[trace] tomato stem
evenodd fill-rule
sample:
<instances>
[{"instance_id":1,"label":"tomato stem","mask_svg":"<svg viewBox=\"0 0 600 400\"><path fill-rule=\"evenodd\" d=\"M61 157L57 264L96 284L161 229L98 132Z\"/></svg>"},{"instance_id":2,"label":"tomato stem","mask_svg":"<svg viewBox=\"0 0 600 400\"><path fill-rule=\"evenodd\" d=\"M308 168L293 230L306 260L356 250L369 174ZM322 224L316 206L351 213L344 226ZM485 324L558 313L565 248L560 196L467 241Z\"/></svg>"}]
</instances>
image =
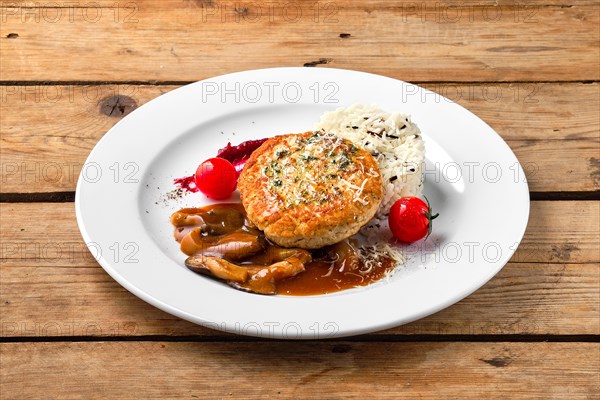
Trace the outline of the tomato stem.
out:
<instances>
[{"instance_id":1,"label":"tomato stem","mask_svg":"<svg viewBox=\"0 0 600 400\"><path fill-rule=\"evenodd\" d=\"M428 232L424 240L425 240L429 237L432 232L432 221L439 216L439 212L432 216L432 212L430 203L426 196L423 195L427 203L428 209L428 211L424 213L428 220Z\"/></svg>"}]
</instances>

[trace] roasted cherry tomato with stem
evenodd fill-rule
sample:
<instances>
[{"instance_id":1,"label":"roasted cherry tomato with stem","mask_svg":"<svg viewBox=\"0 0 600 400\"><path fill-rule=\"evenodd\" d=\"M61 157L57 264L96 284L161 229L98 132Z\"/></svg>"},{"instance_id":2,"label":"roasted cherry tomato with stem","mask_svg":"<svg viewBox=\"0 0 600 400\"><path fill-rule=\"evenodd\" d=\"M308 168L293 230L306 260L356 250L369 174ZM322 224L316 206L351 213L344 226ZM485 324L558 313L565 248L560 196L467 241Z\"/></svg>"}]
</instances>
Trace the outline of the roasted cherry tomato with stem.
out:
<instances>
[{"instance_id":1,"label":"roasted cherry tomato with stem","mask_svg":"<svg viewBox=\"0 0 600 400\"><path fill-rule=\"evenodd\" d=\"M208 197L214 199L224 199L230 196L236 187L237 181L237 173L232 163L222 158L215 157L208 159L199 165L196 171L195 178L196 185L200 191Z\"/></svg>"},{"instance_id":2,"label":"roasted cherry tomato with stem","mask_svg":"<svg viewBox=\"0 0 600 400\"><path fill-rule=\"evenodd\" d=\"M439 214L433 215L428 199L427 203L418 197L402 197L391 208L388 219L390 229L397 240L407 243L411 243L427 237L431 234L432 228L432 222Z\"/></svg>"}]
</instances>

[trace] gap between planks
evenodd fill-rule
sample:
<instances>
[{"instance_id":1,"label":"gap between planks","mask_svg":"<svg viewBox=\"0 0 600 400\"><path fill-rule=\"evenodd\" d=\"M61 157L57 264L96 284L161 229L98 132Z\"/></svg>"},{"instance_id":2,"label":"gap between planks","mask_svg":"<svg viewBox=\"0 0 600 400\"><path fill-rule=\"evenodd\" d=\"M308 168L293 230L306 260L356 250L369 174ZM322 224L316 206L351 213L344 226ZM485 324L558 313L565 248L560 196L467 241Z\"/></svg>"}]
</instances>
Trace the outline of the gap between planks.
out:
<instances>
[{"instance_id":1,"label":"gap between planks","mask_svg":"<svg viewBox=\"0 0 600 400\"><path fill-rule=\"evenodd\" d=\"M125 81L92 81L40 81L0 80L0 86L95 86L118 85L160 86L182 86L192 84L201 81L157 81L153 80L147 81L139 81L135 80L131 81L123 80ZM438 81L427 80L423 81L413 80L407 83L419 85L444 84L453 85L473 85L496 84L591 84L600 82L600 80L509 80L505 81L497 80L467 81L458 81L460 80L446 81L442 80ZM222 75L203 78L206 79L212 79Z\"/></svg>"},{"instance_id":2,"label":"gap between planks","mask_svg":"<svg viewBox=\"0 0 600 400\"><path fill-rule=\"evenodd\" d=\"M597 398L598 388L599 346L594 343L390 343L383 345L379 343L324 342L300 343L225 343L112 342L108 343L54 343L2 344L0 351L4 367L0 375L4 398L112 398L127 399L150 398L228 398L261 399L267 398L348 399L380 398L437 400L441 398L480 399L485 398L586 399Z\"/></svg>"},{"instance_id":3,"label":"gap between planks","mask_svg":"<svg viewBox=\"0 0 600 400\"><path fill-rule=\"evenodd\" d=\"M413 335L407 334L401 335L387 334L379 335L373 334L336 338L328 338L300 340L244 336L225 333L221 335L203 336L186 335L182 336L156 335L134 336L51 336L31 337L27 336L7 337L0 337L0 343L25 343L48 342L171 342L175 343L182 342L225 342L229 343L258 342L286 343L291 341L308 343L315 342L345 342L360 343L383 342L391 343L400 342L473 342L494 343L498 342L527 343L600 343L600 335L587 334L573 335L541 335L513 334L491 335L447 335L419 334Z\"/></svg>"},{"instance_id":4,"label":"gap between planks","mask_svg":"<svg viewBox=\"0 0 600 400\"><path fill-rule=\"evenodd\" d=\"M75 198L75 192L67 191L65 192L44 192L22 193L0 193L0 203L67 203L74 202ZM555 192L530 192L530 201L600 201L600 190L595 191L577 191Z\"/></svg>"}]
</instances>

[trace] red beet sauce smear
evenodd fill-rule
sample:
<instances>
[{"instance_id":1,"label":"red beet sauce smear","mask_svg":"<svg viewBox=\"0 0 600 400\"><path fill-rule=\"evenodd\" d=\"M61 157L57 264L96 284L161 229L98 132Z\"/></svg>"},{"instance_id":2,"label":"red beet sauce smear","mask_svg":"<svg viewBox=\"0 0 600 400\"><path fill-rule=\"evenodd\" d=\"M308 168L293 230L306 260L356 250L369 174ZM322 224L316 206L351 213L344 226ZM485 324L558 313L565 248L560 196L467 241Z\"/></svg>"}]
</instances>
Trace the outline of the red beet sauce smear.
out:
<instances>
[{"instance_id":1,"label":"red beet sauce smear","mask_svg":"<svg viewBox=\"0 0 600 400\"><path fill-rule=\"evenodd\" d=\"M245 163L252 153L255 150L267 140L265 137L265 139L251 140L243 142L236 146L232 146L230 142L228 142L227 146L223 148L218 151L217 156L226 159L232 163L239 177Z\"/></svg>"},{"instance_id":2,"label":"red beet sauce smear","mask_svg":"<svg viewBox=\"0 0 600 400\"><path fill-rule=\"evenodd\" d=\"M194 193L199 191L198 187L196 186L195 179L195 175L191 175L193 176L188 176L174 179L174 184L185 191Z\"/></svg>"}]
</instances>

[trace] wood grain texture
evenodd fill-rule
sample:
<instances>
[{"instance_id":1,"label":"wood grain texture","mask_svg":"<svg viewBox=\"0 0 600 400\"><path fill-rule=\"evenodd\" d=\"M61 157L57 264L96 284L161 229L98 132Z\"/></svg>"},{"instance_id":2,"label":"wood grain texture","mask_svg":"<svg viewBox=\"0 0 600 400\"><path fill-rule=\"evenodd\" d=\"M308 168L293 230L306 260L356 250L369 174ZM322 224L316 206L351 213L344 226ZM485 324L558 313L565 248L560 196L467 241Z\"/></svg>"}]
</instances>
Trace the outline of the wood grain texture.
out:
<instances>
[{"instance_id":1,"label":"wood grain texture","mask_svg":"<svg viewBox=\"0 0 600 400\"><path fill-rule=\"evenodd\" d=\"M351 343L343 342L321 343L230 343L100 342L96 343L7 343L0 345L3 367L1 373L3 399L42 398L80 399L111 398L127 399L140 398L236 398L251 399L278 398L329 399L364 399L367 394L369 398L396 399L436 399L444 398L477 399L487 398L570 399L596 399L599 388L600 345L596 343Z\"/></svg>"},{"instance_id":2,"label":"wood grain texture","mask_svg":"<svg viewBox=\"0 0 600 400\"><path fill-rule=\"evenodd\" d=\"M143 7L167 10L175 8L184 8L189 9L207 7L213 7L220 4L228 6L234 2L207 0L171 0L167 3L163 0L143 0L139 2L115 2L111 0L99 0L92 2L74 2L70 3L50 2L45 3L38 0L0 0L0 8L18 8L22 7L36 9L61 7L78 9L85 8L101 8L112 9L117 7L127 9L133 9ZM573 6L590 5L596 4L595 0L531 0L524 3L520 0L463 0L459 5L474 7L514 7L518 6L524 9L531 8L553 7L568 8ZM384 0L348 0L343 3L354 7L358 7L365 4L375 8L398 8L398 4L403 5L401 2ZM410 4L411 7L429 5L447 6L456 5L452 0L424 0L416 4ZM237 6L248 7L258 4L263 4L264 2L259 1L252 4L248 2L239 2ZM299 0L299 5L304 0Z\"/></svg>"},{"instance_id":3,"label":"wood grain texture","mask_svg":"<svg viewBox=\"0 0 600 400\"><path fill-rule=\"evenodd\" d=\"M87 80L130 81L194 81L225 73L266 67L316 65L362 70L411 81L499 81L598 80L600 76L597 62L599 54L599 4L567 4L538 3L531 6L520 3L492 4L416 2L412 3L372 1L322 2L299 0L290 3L266 2L199 1L133 2L129 9L124 3L105 7L53 8L50 2L41 8L2 8L3 22L0 34L3 57L0 79L5 81L46 80L58 81Z\"/></svg>"},{"instance_id":4,"label":"wood grain texture","mask_svg":"<svg viewBox=\"0 0 600 400\"><path fill-rule=\"evenodd\" d=\"M97 86L0 86L1 193L73 191L82 165L94 145L124 114L154 98L178 86L104 85ZM587 191L600 189L599 141L600 123L598 112L600 105L600 84L561 83L481 84L435 84L423 85L456 101L484 119L508 142L525 168L531 191Z\"/></svg>"},{"instance_id":5,"label":"wood grain texture","mask_svg":"<svg viewBox=\"0 0 600 400\"><path fill-rule=\"evenodd\" d=\"M0 204L2 254L0 260L0 313L2 317L2 336L8 337L182 335L215 336L228 335L197 326L166 314L138 299L112 280L97 264L82 242L74 220L72 204ZM385 335L416 334L453 335L510 334L544 334L571 335L600 333L599 304L600 289L598 236L600 207L596 202L533 202L529 227L522 245L509 265L480 290L458 304L420 321L380 333ZM45 215L37 225L23 223L34 214Z\"/></svg>"}]
</instances>

